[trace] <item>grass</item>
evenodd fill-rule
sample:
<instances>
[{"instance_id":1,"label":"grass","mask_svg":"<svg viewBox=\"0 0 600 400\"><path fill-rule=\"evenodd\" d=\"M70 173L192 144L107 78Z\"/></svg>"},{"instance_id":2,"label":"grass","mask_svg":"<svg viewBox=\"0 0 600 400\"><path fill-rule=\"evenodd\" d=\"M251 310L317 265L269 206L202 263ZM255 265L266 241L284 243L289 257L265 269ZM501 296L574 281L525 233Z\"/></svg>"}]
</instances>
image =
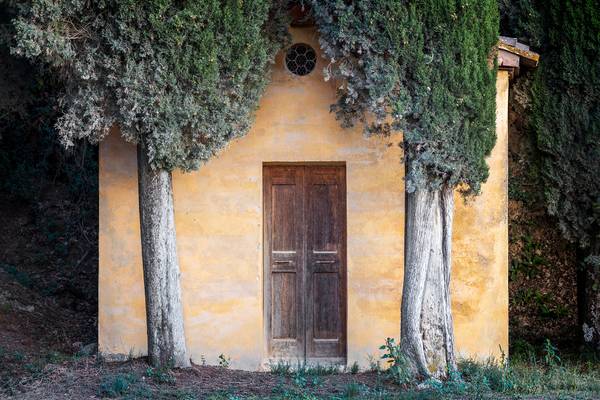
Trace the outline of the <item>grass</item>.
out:
<instances>
[{"instance_id":1,"label":"grass","mask_svg":"<svg viewBox=\"0 0 600 400\"><path fill-rule=\"evenodd\" d=\"M379 399L383 400L472 399L600 399L600 359L591 353L564 358L550 342L546 341L541 349L536 349L531 345L519 345L519 351L513 349L513 358L487 361L463 360L459 362L458 369L445 381L431 380L423 381L407 380L403 370L404 364L400 361L395 368L379 369L375 372L359 373L358 365L350 367L344 373L334 366L294 365L279 363L271 366L270 384L262 390L263 396L243 396L243 379L241 384L234 378L229 387L211 392L211 383L193 378L188 374L181 375L168 368L151 368L138 361L123 364L115 370L103 363L91 364L83 359L78 359L85 368L92 368L92 375L98 376L98 380L86 382L88 386L99 398L138 399L175 399L188 400L199 399L222 400L314 400ZM69 369L69 374L78 372L76 364L65 355L51 352L35 357L0 349L0 363L9 361L31 376L34 382L43 383L56 362ZM223 383L235 376L236 372L223 369L213 377ZM386 348L388 356L383 362L388 364L398 353L394 342L388 342ZM247 383L255 377L245 377Z\"/></svg>"}]
</instances>

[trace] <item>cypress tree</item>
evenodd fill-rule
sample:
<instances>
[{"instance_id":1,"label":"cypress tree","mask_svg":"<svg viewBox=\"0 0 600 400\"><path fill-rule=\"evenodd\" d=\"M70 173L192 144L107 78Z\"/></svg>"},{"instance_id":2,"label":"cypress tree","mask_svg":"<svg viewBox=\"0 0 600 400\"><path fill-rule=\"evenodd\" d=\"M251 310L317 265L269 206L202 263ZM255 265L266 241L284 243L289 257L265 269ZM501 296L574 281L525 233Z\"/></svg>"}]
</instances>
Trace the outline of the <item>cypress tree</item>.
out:
<instances>
[{"instance_id":1,"label":"cypress tree","mask_svg":"<svg viewBox=\"0 0 600 400\"><path fill-rule=\"evenodd\" d=\"M504 33L519 37L535 46L541 54L540 65L533 78L530 113L526 120L533 136L540 156L541 188L548 213L555 218L565 238L578 245L578 307L583 341L590 344L596 351L600 351L600 173L600 106L600 69L597 64L600 57L600 2L596 0L563 1L559 0L500 0Z\"/></svg>"},{"instance_id":2,"label":"cypress tree","mask_svg":"<svg viewBox=\"0 0 600 400\"><path fill-rule=\"evenodd\" d=\"M600 4L597 0L565 1L552 0L537 4L542 24L542 54L539 71L534 79L531 124L537 139L537 146L541 153L541 168L545 199L549 214L557 218L563 234L566 238L578 244L581 250L579 255L581 267L579 283L580 317L583 340L600 353L600 173L600 22Z\"/></svg>"},{"instance_id":3,"label":"cypress tree","mask_svg":"<svg viewBox=\"0 0 600 400\"><path fill-rule=\"evenodd\" d=\"M344 127L362 123L367 135L387 135L396 131L403 132L403 147L406 172L405 262L401 324L401 347L419 374L426 376L445 376L448 367L455 368L454 344L449 289L453 202L453 191L457 188L466 195L477 194L489 174L485 159L495 144L495 93L496 71L494 67L493 49L498 39L499 14L496 0L371 0L318 2L313 2L316 20L321 36L321 44L331 62L327 72L329 77L339 81L338 100L332 107Z\"/></svg>"},{"instance_id":4,"label":"cypress tree","mask_svg":"<svg viewBox=\"0 0 600 400\"><path fill-rule=\"evenodd\" d=\"M15 22L17 44L14 50L17 54L47 63L65 82L66 90L61 100L63 115L58 121L57 130L64 145L68 147L81 138L97 144L116 126L125 140L138 144L138 160L141 231L148 334L148 352L153 365L190 366L185 345L174 225L171 171L176 168L186 171L196 169L234 138L244 135L251 124L253 112L266 84L268 67L285 36L279 25L267 22L281 20L278 4L272 9L270 0L185 0L66 0L56 1L34 0L23 3L21 16Z\"/></svg>"}]
</instances>

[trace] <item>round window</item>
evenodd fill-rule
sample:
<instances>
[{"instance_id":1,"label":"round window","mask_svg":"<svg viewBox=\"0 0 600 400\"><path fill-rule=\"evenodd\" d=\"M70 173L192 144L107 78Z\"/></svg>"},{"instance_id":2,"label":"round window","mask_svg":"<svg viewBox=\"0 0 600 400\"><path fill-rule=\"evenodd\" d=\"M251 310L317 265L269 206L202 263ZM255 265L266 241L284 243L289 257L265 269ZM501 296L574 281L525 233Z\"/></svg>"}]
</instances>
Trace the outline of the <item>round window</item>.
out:
<instances>
[{"instance_id":1,"label":"round window","mask_svg":"<svg viewBox=\"0 0 600 400\"><path fill-rule=\"evenodd\" d=\"M309 74L315 68L316 62L316 52L308 44L298 43L293 45L288 49L285 60L287 69L294 74L302 76Z\"/></svg>"}]
</instances>

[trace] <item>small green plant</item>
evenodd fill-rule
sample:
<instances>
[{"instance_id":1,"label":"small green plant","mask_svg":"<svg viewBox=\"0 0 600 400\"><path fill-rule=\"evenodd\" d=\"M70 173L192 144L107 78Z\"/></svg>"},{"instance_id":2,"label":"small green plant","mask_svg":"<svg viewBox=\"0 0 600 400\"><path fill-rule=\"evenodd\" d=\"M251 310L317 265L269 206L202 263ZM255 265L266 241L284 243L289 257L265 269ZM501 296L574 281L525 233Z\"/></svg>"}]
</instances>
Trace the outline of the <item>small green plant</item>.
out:
<instances>
[{"instance_id":1,"label":"small green plant","mask_svg":"<svg viewBox=\"0 0 600 400\"><path fill-rule=\"evenodd\" d=\"M382 371L381 370L380 360L376 359L373 355L368 355L369 369L370 372L374 372L378 373Z\"/></svg>"},{"instance_id":2,"label":"small green plant","mask_svg":"<svg viewBox=\"0 0 600 400\"><path fill-rule=\"evenodd\" d=\"M459 370L467 385L465 389L470 392L475 392L479 393L492 391L497 392L504 393L510 390L514 387L511 368L507 360L498 361L492 357L484 362L472 360L464 360L459 363Z\"/></svg>"},{"instance_id":3,"label":"small green plant","mask_svg":"<svg viewBox=\"0 0 600 400\"><path fill-rule=\"evenodd\" d=\"M119 375L109 376L104 378L100 386L100 395L104 397L116 398L124 395L128 392L131 386L137 379L136 375L130 374L117 374Z\"/></svg>"},{"instance_id":4,"label":"small green plant","mask_svg":"<svg viewBox=\"0 0 600 400\"><path fill-rule=\"evenodd\" d=\"M230 357L226 357L223 353L218 356L218 360L219 366L226 369L230 367L231 358Z\"/></svg>"},{"instance_id":5,"label":"small green plant","mask_svg":"<svg viewBox=\"0 0 600 400\"><path fill-rule=\"evenodd\" d=\"M173 397L177 400L196 400L197 396L193 393L189 391L181 389L177 389L173 395Z\"/></svg>"},{"instance_id":6,"label":"small green plant","mask_svg":"<svg viewBox=\"0 0 600 400\"><path fill-rule=\"evenodd\" d=\"M67 355L56 351L51 351L46 354L46 359L48 363L56 364L61 363L71 358Z\"/></svg>"},{"instance_id":7,"label":"small green plant","mask_svg":"<svg viewBox=\"0 0 600 400\"><path fill-rule=\"evenodd\" d=\"M325 365L317 364L315 365L305 365L301 368L305 375L314 376L322 376L335 374L339 372L338 366L334 365Z\"/></svg>"},{"instance_id":8,"label":"small green plant","mask_svg":"<svg viewBox=\"0 0 600 400\"><path fill-rule=\"evenodd\" d=\"M173 384L177 381L171 370L169 366L164 367L156 368L148 367L145 372L146 377L150 378L157 383L162 384Z\"/></svg>"},{"instance_id":9,"label":"small green plant","mask_svg":"<svg viewBox=\"0 0 600 400\"><path fill-rule=\"evenodd\" d=\"M558 353L558 349L551 343L549 339L546 339L544 343L544 354L543 358L544 362L547 366L552 367L560 366L562 362L560 357Z\"/></svg>"},{"instance_id":10,"label":"small green plant","mask_svg":"<svg viewBox=\"0 0 600 400\"><path fill-rule=\"evenodd\" d=\"M540 272L540 266L547 264L547 260L542 255L542 249L540 244L534 240L532 236L528 235L523 235L521 238L523 245L520 253L518 257L514 258L511 262L509 274L509 280L514 281L521 275L522 275L529 279L536 277Z\"/></svg>"},{"instance_id":11,"label":"small green plant","mask_svg":"<svg viewBox=\"0 0 600 400\"><path fill-rule=\"evenodd\" d=\"M391 377L393 381L400 385L405 385L411 383L414 377L413 371L409 360L403 353L400 344L396 344L394 338L387 338L385 344L379 347L386 352L380 357L388 363L387 373Z\"/></svg>"},{"instance_id":12,"label":"small green plant","mask_svg":"<svg viewBox=\"0 0 600 400\"><path fill-rule=\"evenodd\" d=\"M350 373L354 375L355 374L357 374L360 370L360 368L357 362L356 361L351 365L350 369Z\"/></svg>"},{"instance_id":13,"label":"small green plant","mask_svg":"<svg viewBox=\"0 0 600 400\"><path fill-rule=\"evenodd\" d=\"M33 287L33 282L30 276L25 272L18 270L15 266L7 264L0 264L2 268L7 273L17 282L21 285L25 287L29 288Z\"/></svg>"},{"instance_id":14,"label":"small green plant","mask_svg":"<svg viewBox=\"0 0 600 400\"><path fill-rule=\"evenodd\" d=\"M536 352L535 348L532 344L527 341L523 339L515 339L511 344L512 349L511 352L511 359L521 361L528 361L534 364L536 357Z\"/></svg>"},{"instance_id":15,"label":"small green plant","mask_svg":"<svg viewBox=\"0 0 600 400\"><path fill-rule=\"evenodd\" d=\"M352 383L347 384L345 388L344 389L344 393L343 397L347 399L349 399L357 397L361 394L361 385L355 382L350 382Z\"/></svg>"},{"instance_id":16,"label":"small green plant","mask_svg":"<svg viewBox=\"0 0 600 400\"><path fill-rule=\"evenodd\" d=\"M15 351L13 354L13 359L18 362L20 362L24 360L25 356L23 353L19 351Z\"/></svg>"},{"instance_id":17,"label":"small green plant","mask_svg":"<svg viewBox=\"0 0 600 400\"><path fill-rule=\"evenodd\" d=\"M522 289L516 292L513 299L514 304L522 306L534 305L539 316L543 318L558 318L567 315L569 311L565 306L557 302L553 295L550 293L544 293L537 289L528 288Z\"/></svg>"},{"instance_id":18,"label":"small green plant","mask_svg":"<svg viewBox=\"0 0 600 400\"><path fill-rule=\"evenodd\" d=\"M277 363L273 363L269 365L270 371L272 373L281 376L290 376L292 371L291 363L282 361L278 361Z\"/></svg>"},{"instance_id":19,"label":"small green plant","mask_svg":"<svg viewBox=\"0 0 600 400\"><path fill-rule=\"evenodd\" d=\"M40 374L43 370L45 365L41 362L38 359L38 361L30 363L28 363L24 365L24 369L28 372L34 375L36 375Z\"/></svg>"}]
</instances>

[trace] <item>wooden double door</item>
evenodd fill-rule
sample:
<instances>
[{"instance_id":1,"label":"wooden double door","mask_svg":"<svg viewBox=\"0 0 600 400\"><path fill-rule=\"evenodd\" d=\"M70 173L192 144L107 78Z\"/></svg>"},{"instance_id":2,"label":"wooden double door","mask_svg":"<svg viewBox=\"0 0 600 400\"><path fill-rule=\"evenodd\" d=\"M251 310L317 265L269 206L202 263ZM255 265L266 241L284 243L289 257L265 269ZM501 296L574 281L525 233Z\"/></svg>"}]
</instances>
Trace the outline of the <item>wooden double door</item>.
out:
<instances>
[{"instance_id":1,"label":"wooden double door","mask_svg":"<svg viewBox=\"0 0 600 400\"><path fill-rule=\"evenodd\" d=\"M265 165L263 169L264 229L264 294L265 328L269 357L273 359L305 360L309 362L344 362L346 355L346 191L344 165L307 165L287 164L283 165Z\"/></svg>"}]
</instances>

